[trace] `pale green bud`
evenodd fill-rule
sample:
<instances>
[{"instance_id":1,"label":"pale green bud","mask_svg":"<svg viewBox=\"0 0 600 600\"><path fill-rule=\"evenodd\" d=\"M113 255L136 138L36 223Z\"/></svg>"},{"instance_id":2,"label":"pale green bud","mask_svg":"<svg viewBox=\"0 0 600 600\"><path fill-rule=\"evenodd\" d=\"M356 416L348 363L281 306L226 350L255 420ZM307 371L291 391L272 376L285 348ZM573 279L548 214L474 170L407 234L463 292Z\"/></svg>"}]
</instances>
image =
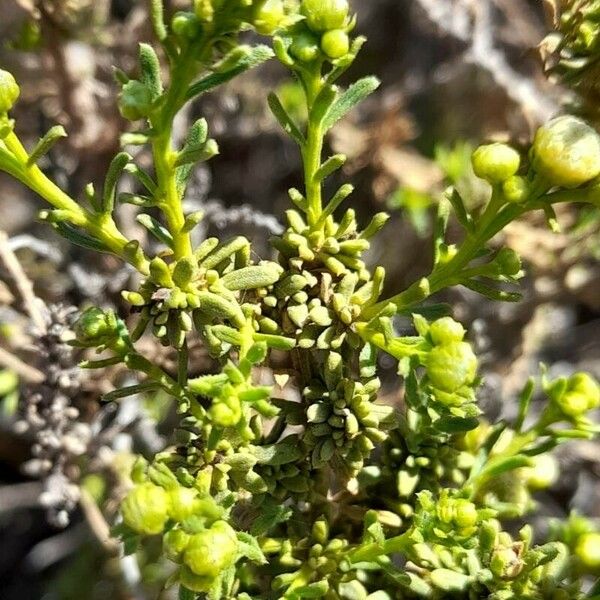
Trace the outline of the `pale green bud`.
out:
<instances>
[{"instance_id":1,"label":"pale green bud","mask_svg":"<svg viewBox=\"0 0 600 600\"><path fill-rule=\"evenodd\" d=\"M192 536L184 553L184 562L194 574L201 576L214 579L224 570L232 565L237 555L238 543L236 534L232 527L225 521L217 521L208 529Z\"/></svg>"},{"instance_id":2,"label":"pale green bud","mask_svg":"<svg viewBox=\"0 0 600 600\"><path fill-rule=\"evenodd\" d=\"M585 566L591 569L600 569L600 533L591 532L589 533L585 533L579 537L575 550L575 553Z\"/></svg>"},{"instance_id":3,"label":"pale green bud","mask_svg":"<svg viewBox=\"0 0 600 600\"><path fill-rule=\"evenodd\" d=\"M266 0L259 4L255 11L253 25L257 32L262 35L271 35L276 31L283 21L285 16L284 6L282 0Z\"/></svg>"},{"instance_id":4,"label":"pale green bud","mask_svg":"<svg viewBox=\"0 0 600 600\"><path fill-rule=\"evenodd\" d=\"M475 378L477 367L477 359L470 345L465 342L456 342L447 345L435 347L429 354L426 363L427 373L433 386L441 390L452 393L465 385L471 384Z\"/></svg>"},{"instance_id":5,"label":"pale green bud","mask_svg":"<svg viewBox=\"0 0 600 600\"><path fill-rule=\"evenodd\" d=\"M350 42L348 34L344 31L339 29L333 29L335 30L328 31L324 34L321 40L321 49L327 57L334 60L342 57L349 53L350 46Z\"/></svg>"},{"instance_id":6,"label":"pale green bud","mask_svg":"<svg viewBox=\"0 0 600 600\"><path fill-rule=\"evenodd\" d=\"M20 88L14 77L10 72L0 69L0 114L6 113L12 109L20 94Z\"/></svg>"},{"instance_id":7,"label":"pale green bud","mask_svg":"<svg viewBox=\"0 0 600 600\"><path fill-rule=\"evenodd\" d=\"M129 80L123 87L119 97L119 109L123 117L128 120L135 121L146 117L151 113L153 100L151 91L146 85L139 81L135 80Z\"/></svg>"},{"instance_id":8,"label":"pale green bud","mask_svg":"<svg viewBox=\"0 0 600 600\"><path fill-rule=\"evenodd\" d=\"M534 169L554 186L573 188L588 182L600 175L600 137L594 129L578 118L569 115L556 118L540 128L536 134L532 150L532 160Z\"/></svg>"},{"instance_id":9,"label":"pale green bud","mask_svg":"<svg viewBox=\"0 0 600 600\"><path fill-rule=\"evenodd\" d=\"M306 21L310 29L316 32L322 32L342 28L346 23L349 11L349 5L347 0L302 0L301 13L306 17Z\"/></svg>"},{"instance_id":10,"label":"pale green bud","mask_svg":"<svg viewBox=\"0 0 600 600\"><path fill-rule=\"evenodd\" d=\"M500 184L516 174L520 166L520 157L518 152L508 145L499 143L484 145L476 149L472 156L472 163L475 174L479 177L493 184Z\"/></svg>"},{"instance_id":11,"label":"pale green bud","mask_svg":"<svg viewBox=\"0 0 600 600\"><path fill-rule=\"evenodd\" d=\"M121 507L121 512L126 525L138 533L150 535L154 535L162 532L168 517L169 500L167 494L163 488L150 483L144 483L133 488L122 502Z\"/></svg>"},{"instance_id":12,"label":"pale green bud","mask_svg":"<svg viewBox=\"0 0 600 600\"><path fill-rule=\"evenodd\" d=\"M462 325L450 317L444 317L433 322L430 326L429 333L434 344L439 345L444 345L456 342L461 342L464 338L466 332Z\"/></svg>"},{"instance_id":13,"label":"pale green bud","mask_svg":"<svg viewBox=\"0 0 600 600\"><path fill-rule=\"evenodd\" d=\"M526 178L516 175L508 178L503 184L503 192L507 201L511 203L520 203L525 201L529 195L530 187L529 183Z\"/></svg>"}]
</instances>

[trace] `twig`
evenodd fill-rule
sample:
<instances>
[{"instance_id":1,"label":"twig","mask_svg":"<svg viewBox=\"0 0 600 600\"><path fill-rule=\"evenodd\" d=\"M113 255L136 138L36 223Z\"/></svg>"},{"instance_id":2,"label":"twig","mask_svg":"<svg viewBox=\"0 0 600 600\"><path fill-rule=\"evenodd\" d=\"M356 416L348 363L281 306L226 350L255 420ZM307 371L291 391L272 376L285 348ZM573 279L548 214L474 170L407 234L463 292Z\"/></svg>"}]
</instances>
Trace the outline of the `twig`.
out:
<instances>
[{"instance_id":1,"label":"twig","mask_svg":"<svg viewBox=\"0 0 600 600\"><path fill-rule=\"evenodd\" d=\"M12 371L28 383L33 384L40 384L45 381L46 377L42 372L26 363L10 352L5 349L0 347L0 365L1 365Z\"/></svg>"},{"instance_id":2,"label":"twig","mask_svg":"<svg viewBox=\"0 0 600 600\"><path fill-rule=\"evenodd\" d=\"M25 273L19 261L8 243L8 236L5 232L0 230L0 258L11 275L20 294L26 309L31 319L40 332L45 333L47 330L46 321L39 307L40 300L35 296L32 283Z\"/></svg>"},{"instance_id":3,"label":"twig","mask_svg":"<svg viewBox=\"0 0 600 600\"><path fill-rule=\"evenodd\" d=\"M93 498L90 495L83 487L80 491L80 504L90 528L103 547L107 552L117 554L119 550L119 543L111 535L109 526Z\"/></svg>"}]
</instances>

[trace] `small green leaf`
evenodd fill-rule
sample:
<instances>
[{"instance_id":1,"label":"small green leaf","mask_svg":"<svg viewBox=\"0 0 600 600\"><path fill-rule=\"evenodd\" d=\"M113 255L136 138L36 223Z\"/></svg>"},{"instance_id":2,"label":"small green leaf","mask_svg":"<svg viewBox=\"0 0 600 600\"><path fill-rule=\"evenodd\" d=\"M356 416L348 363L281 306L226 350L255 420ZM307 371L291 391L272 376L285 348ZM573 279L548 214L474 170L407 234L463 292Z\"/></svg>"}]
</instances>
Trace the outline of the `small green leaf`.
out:
<instances>
[{"instance_id":1,"label":"small green leaf","mask_svg":"<svg viewBox=\"0 0 600 600\"><path fill-rule=\"evenodd\" d=\"M270 93L268 97L268 104L273 114L285 132L297 142L300 146L304 146L306 139L300 130L284 107L279 99L274 93Z\"/></svg>"},{"instance_id":2,"label":"small green leaf","mask_svg":"<svg viewBox=\"0 0 600 600\"><path fill-rule=\"evenodd\" d=\"M321 166L315 175L315 179L317 182L321 182L332 174L344 165L347 159L346 155L342 154L337 154L327 159Z\"/></svg>"},{"instance_id":3,"label":"small green leaf","mask_svg":"<svg viewBox=\"0 0 600 600\"><path fill-rule=\"evenodd\" d=\"M257 540L253 535L243 532L237 532L239 553L241 557L245 557L254 562L261 564L265 564L267 561L259 545Z\"/></svg>"},{"instance_id":4,"label":"small green leaf","mask_svg":"<svg viewBox=\"0 0 600 600\"><path fill-rule=\"evenodd\" d=\"M49 151L59 139L67 137L67 133L62 126L58 125L51 128L38 142L31 152L27 162L27 166L30 167L36 164L43 156L49 152Z\"/></svg>"},{"instance_id":5,"label":"small green leaf","mask_svg":"<svg viewBox=\"0 0 600 600\"><path fill-rule=\"evenodd\" d=\"M163 89L160 70L160 63L155 51L151 45L142 42L139 46L139 57L141 69L141 82L150 90L152 101L156 100L162 93Z\"/></svg>"},{"instance_id":6,"label":"small green leaf","mask_svg":"<svg viewBox=\"0 0 600 600\"><path fill-rule=\"evenodd\" d=\"M264 45L259 45L249 49L249 51L243 56L240 59L234 67L222 73L214 73L191 85L187 92L186 97L187 101L216 87L232 79L238 75L248 70L257 66L273 57L274 53L270 48Z\"/></svg>"},{"instance_id":7,"label":"small green leaf","mask_svg":"<svg viewBox=\"0 0 600 600\"><path fill-rule=\"evenodd\" d=\"M172 248L174 243L173 238L169 231L154 218L147 214L138 214L135 220L148 230L155 238L169 247Z\"/></svg>"},{"instance_id":8,"label":"small green leaf","mask_svg":"<svg viewBox=\"0 0 600 600\"><path fill-rule=\"evenodd\" d=\"M365 99L379 87L380 83L378 79L374 77L366 77L354 83L343 93L338 98L328 111L325 117L324 124L325 129L329 129L357 105Z\"/></svg>"},{"instance_id":9,"label":"small green leaf","mask_svg":"<svg viewBox=\"0 0 600 600\"><path fill-rule=\"evenodd\" d=\"M513 302L519 302L522 298L522 294L515 292L511 292L499 289L486 284L478 280L470 279L461 282L462 285L488 298L496 301Z\"/></svg>"},{"instance_id":10,"label":"small green leaf","mask_svg":"<svg viewBox=\"0 0 600 600\"><path fill-rule=\"evenodd\" d=\"M126 166L133 158L126 152L121 152L114 157L109 167L104 183L101 207L101 211L106 214L109 214L113 211L118 181Z\"/></svg>"}]
</instances>

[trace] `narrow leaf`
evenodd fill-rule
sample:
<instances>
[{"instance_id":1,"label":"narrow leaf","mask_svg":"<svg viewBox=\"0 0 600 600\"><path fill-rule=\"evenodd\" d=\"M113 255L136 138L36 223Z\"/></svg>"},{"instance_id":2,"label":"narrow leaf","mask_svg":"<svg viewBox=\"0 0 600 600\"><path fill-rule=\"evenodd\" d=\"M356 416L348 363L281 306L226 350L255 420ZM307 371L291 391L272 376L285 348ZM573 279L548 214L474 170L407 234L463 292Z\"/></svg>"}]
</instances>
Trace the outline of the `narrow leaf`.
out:
<instances>
[{"instance_id":1,"label":"narrow leaf","mask_svg":"<svg viewBox=\"0 0 600 600\"><path fill-rule=\"evenodd\" d=\"M173 238L169 231L154 218L147 214L140 214L136 217L136 221L144 227L158 240L171 248L173 247Z\"/></svg>"},{"instance_id":2,"label":"narrow leaf","mask_svg":"<svg viewBox=\"0 0 600 600\"><path fill-rule=\"evenodd\" d=\"M139 46L139 57L141 69L141 81L151 92L153 100L157 99L162 93L163 89L160 70L160 63L155 51L151 45L142 42Z\"/></svg>"},{"instance_id":3,"label":"narrow leaf","mask_svg":"<svg viewBox=\"0 0 600 600\"><path fill-rule=\"evenodd\" d=\"M167 36L167 31L164 20L164 11L163 0L150 0L150 18L155 34L160 42L164 41Z\"/></svg>"},{"instance_id":4,"label":"narrow leaf","mask_svg":"<svg viewBox=\"0 0 600 600\"><path fill-rule=\"evenodd\" d=\"M236 66L229 70L221 73L215 73L203 78L191 86L188 90L186 96L188 100L212 89L232 79L236 76L246 71L259 65L274 56L273 51L268 47L264 45L259 45L251 48L247 54L241 58Z\"/></svg>"},{"instance_id":5,"label":"narrow leaf","mask_svg":"<svg viewBox=\"0 0 600 600\"><path fill-rule=\"evenodd\" d=\"M344 165L347 159L346 155L342 154L336 154L325 161L315 175L315 180L319 182L324 180Z\"/></svg>"},{"instance_id":6,"label":"narrow leaf","mask_svg":"<svg viewBox=\"0 0 600 600\"><path fill-rule=\"evenodd\" d=\"M119 179L125 167L133 158L126 152L121 152L115 156L110 165L104 182L103 193L101 207L103 213L109 214L113 212L117 185Z\"/></svg>"},{"instance_id":7,"label":"narrow leaf","mask_svg":"<svg viewBox=\"0 0 600 600\"><path fill-rule=\"evenodd\" d=\"M61 138L67 137L67 133L62 126L58 125L51 128L38 142L32 151L27 161L27 166L30 167L37 163L54 145Z\"/></svg>"},{"instance_id":8,"label":"narrow leaf","mask_svg":"<svg viewBox=\"0 0 600 600\"><path fill-rule=\"evenodd\" d=\"M522 294L515 292L510 292L492 287L478 280L470 279L471 280L461 281L462 285L486 297L496 301L513 302L519 302L522 298Z\"/></svg>"},{"instance_id":9,"label":"narrow leaf","mask_svg":"<svg viewBox=\"0 0 600 600\"><path fill-rule=\"evenodd\" d=\"M268 97L268 104L273 114L284 131L297 142L300 146L304 145L306 141L304 136L277 96L273 93L270 93Z\"/></svg>"},{"instance_id":10,"label":"narrow leaf","mask_svg":"<svg viewBox=\"0 0 600 600\"><path fill-rule=\"evenodd\" d=\"M349 112L378 88L380 84L379 80L374 77L366 77L354 83L342 94L339 97L331 107L325 117L324 124L325 129L329 129Z\"/></svg>"}]
</instances>

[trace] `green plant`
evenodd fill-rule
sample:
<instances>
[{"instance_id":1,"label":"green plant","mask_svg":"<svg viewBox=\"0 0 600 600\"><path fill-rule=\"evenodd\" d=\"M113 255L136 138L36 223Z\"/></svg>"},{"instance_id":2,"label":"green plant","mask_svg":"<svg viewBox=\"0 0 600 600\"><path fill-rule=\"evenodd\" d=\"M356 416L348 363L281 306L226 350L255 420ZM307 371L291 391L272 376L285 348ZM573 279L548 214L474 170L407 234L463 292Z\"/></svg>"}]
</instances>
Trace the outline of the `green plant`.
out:
<instances>
[{"instance_id":1,"label":"green plant","mask_svg":"<svg viewBox=\"0 0 600 600\"><path fill-rule=\"evenodd\" d=\"M551 225L557 221L552 206L563 201L599 204L600 140L593 130L575 117L564 116L539 130L528 159L507 145L485 145L473 153L474 171L490 184L488 203L475 209L452 187L440 201L433 239L434 261L431 272L405 290L384 298L384 268L369 269L363 256L388 217L379 213L362 229L351 207L337 213L354 188L346 183L327 199L323 182L345 164L343 154L323 159L325 134L379 84L369 76L343 89L336 82L352 65L365 40L351 35L355 24L346 0L283 2L275 0L196 0L191 10L174 14L166 25L162 0L150 1L150 15L170 79L165 84L158 54L151 45L141 44L137 79L117 70L122 117L144 124L122 136L123 145L149 145L154 171L143 170L126 151L113 158L102 191L86 188L83 202L69 197L38 168L37 161L66 133L53 127L30 152L23 147L8 114L20 92L12 76L0 70L0 168L43 197L53 207L40 214L60 235L91 250L112 253L135 267L144 279L138 289L122 292L139 319L131 332L115 312L92 307L76 323L77 345L103 354L82 364L86 369L121 364L140 375L139 383L108 393L107 401L160 390L175 398L180 416L178 448L150 458L138 457L131 474L132 488L121 504L121 521L113 528L130 554L160 534L164 556L175 564L167 585L179 585L179 598L308 598L353 599L429 598L560 599L585 597L582 576L597 569L593 531L585 531L572 543L567 535L537 546L527 524L515 535L504 530L507 519L524 518L534 507L532 491L552 482L554 474L549 452L571 438L591 438L598 431L588 414L600 405L599 384L586 373L541 383L547 406L537 418L528 418L536 383L530 380L521 394L516 422L488 425L477 406L477 360L461 325L424 301L446 287L463 285L494 300L517 301L520 295L511 288L523 273L519 258L510 248L490 249L490 241L512 221L533 210L544 210ZM182 202L194 165L219 153L203 118L193 123L181 148L173 145L173 119L188 102L275 55L294 75L304 91L307 121L299 125L273 93L267 99L276 118L299 148L304 167L304 189L291 189L286 231L271 241L278 259L254 262L249 241L241 237L226 242L210 237L195 248L190 234L203 215L184 213ZM377 356L382 351L395 358L406 387L403 410L378 402ZM139 207L138 221L162 244L156 256L122 234L114 218L115 209L123 201ZM145 334L154 336L177 355L177 369L170 373L143 355L137 342ZM214 375L190 374L188 340L197 335L221 367ZM291 392L279 398L275 386L257 384L257 367L270 367L275 352L288 366L287 377L276 379ZM272 47L242 44L239 34L250 27L272 38ZM396 314L413 315L415 335L398 337L392 320ZM445 232L452 214L465 232L460 244L448 243ZM118 193L119 180L127 174L139 182L139 193Z\"/></svg>"}]
</instances>

